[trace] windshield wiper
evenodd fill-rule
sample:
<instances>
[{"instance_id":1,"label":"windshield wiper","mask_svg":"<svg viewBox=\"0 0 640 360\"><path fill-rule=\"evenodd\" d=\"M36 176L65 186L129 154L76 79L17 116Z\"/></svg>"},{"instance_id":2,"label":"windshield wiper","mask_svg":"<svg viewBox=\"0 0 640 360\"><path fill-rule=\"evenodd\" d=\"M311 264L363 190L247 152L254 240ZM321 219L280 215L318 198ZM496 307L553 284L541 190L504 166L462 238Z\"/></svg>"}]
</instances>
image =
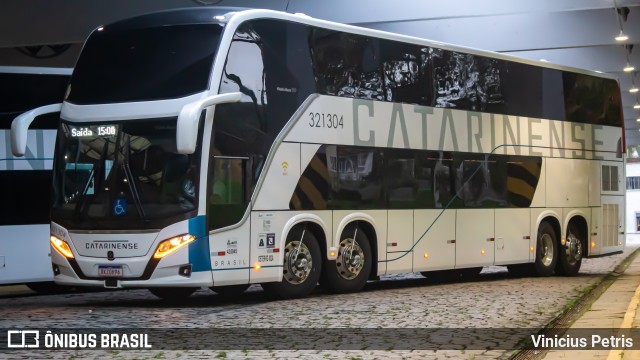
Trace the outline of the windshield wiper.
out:
<instances>
[{"instance_id":1,"label":"windshield wiper","mask_svg":"<svg viewBox=\"0 0 640 360\"><path fill-rule=\"evenodd\" d=\"M122 167L128 183L136 208L141 218L144 220L146 216L142 202L140 198L140 194L137 188L136 181L132 173L129 165L130 151L130 137L126 143L125 155L125 159L123 160Z\"/></svg>"},{"instance_id":2,"label":"windshield wiper","mask_svg":"<svg viewBox=\"0 0 640 360\"><path fill-rule=\"evenodd\" d=\"M104 145L97 164L91 173L87 181L81 196L76 204L75 212L82 215L86 214L91 203L96 196L96 192L99 191L100 187L102 184L101 178L101 174L106 157L109 142L107 138ZM93 179L94 183L94 194L91 196L86 196L90 184ZM88 201L90 197L91 201Z\"/></svg>"}]
</instances>

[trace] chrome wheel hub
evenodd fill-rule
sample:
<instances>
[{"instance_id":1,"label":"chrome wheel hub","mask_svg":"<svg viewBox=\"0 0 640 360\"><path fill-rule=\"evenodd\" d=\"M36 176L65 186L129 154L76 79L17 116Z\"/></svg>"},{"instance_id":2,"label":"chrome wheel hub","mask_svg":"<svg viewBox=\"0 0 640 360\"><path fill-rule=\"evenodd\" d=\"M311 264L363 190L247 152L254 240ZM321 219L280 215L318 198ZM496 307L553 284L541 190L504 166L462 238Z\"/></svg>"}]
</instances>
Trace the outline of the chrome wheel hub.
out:
<instances>
[{"instance_id":1,"label":"chrome wheel hub","mask_svg":"<svg viewBox=\"0 0 640 360\"><path fill-rule=\"evenodd\" d=\"M582 254L582 246L581 242L573 233L569 233L566 240L565 249L565 253L568 261L570 265L574 265L581 260Z\"/></svg>"},{"instance_id":2,"label":"chrome wheel hub","mask_svg":"<svg viewBox=\"0 0 640 360\"><path fill-rule=\"evenodd\" d=\"M285 254L284 259L284 265L283 274L284 280L291 284L297 285L303 283L308 278L313 266L313 260L310 252L307 246L303 242L301 245L299 241L292 241L287 244L284 250Z\"/></svg>"},{"instance_id":3,"label":"chrome wheel hub","mask_svg":"<svg viewBox=\"0 0 640 360\"><path fill-rule=\"evenodd\" d=\"M550 266L553 260L555 248L554 250L554 242L552 238L549 234L543 234L541 237L541 260L544 266Z\"/></svg>"},{"instance_id":4,"label":"chrome wheel hub","mask_svg":"<svg viewBox=\"0 0 640 360\"><path fill-rule=\"evenodd\" d=\"M364 252L358 243L358 242L350 238L341 240L336 263L338 273L344 280L352 280L359 275L364 266Z\"/></svg>"}]
</instances>

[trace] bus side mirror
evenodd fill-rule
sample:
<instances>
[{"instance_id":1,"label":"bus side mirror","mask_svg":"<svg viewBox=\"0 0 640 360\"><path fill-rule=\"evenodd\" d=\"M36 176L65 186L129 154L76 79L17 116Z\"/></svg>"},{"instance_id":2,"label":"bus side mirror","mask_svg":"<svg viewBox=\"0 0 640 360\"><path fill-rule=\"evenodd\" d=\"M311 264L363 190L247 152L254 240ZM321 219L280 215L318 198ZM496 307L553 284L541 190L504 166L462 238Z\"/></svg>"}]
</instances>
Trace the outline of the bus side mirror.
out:
<instances>
[{"instance_id":1,"label":"bus side mirror","mask_svg":"<svg viewBox=\"0 0 640 360\"><path fill-rule=\"evenodd\" d=\"M26 152L28 129L30 125L36 117L45 114L52 113L61 111L62 103L58 103L44 106L30 110L20 115L13 120L11 127L11 140L12 152L15 156L20 157L24 156Z\"/></svg>"},{"instance_id":2,"label":"bus side mirror","mask_svg":"<svg viewBox=\"0 0 640 360\"><path fill-rule=\"evenodd\" d=\"M242 94L238 92L210 96L200 100L184 105L179 114L177 122L176 139L177 151L181 154L191 154L195 152L197 142L198 128L198 124L202 110L218 104L227 103L239 102L241 98Z\"/></svg>"}]
</instances>

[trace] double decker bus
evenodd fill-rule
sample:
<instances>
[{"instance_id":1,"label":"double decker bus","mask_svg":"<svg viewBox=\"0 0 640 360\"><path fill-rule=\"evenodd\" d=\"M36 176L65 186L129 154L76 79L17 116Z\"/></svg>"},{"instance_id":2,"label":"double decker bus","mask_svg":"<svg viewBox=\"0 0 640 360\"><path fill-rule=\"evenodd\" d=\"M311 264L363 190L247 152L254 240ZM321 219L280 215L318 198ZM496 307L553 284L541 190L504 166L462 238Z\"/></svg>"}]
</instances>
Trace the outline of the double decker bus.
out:
<instances>
[{"instance_id":1,"label":"double decker bus","mask_svg":"<svg viewBox=\"0 0 640 360\"><path fill-rule=\"evenodd\" d=\"M42 292L58 290L53 281L53 274L51 265L49 240L50 234L50 207L53 153L56 132L61 118L55 113L44 115L36 119L30 127L25 157L16 158L11 154L10 135L11 123L16 116L33 108L62 101L72 69L63 68L0 66L0 148L0 185L3 203L0 207L0 285L25 283L34 290Z\"/></svg>"},{"instance_id":2,"label":"double decker bus","mask_svg":"<svg viewBox=\"0 0 640 360\"><path fill-rule=\"evenodd\" d=\"M420 272L427 276L476 275L484 266L507 265L512 272L542 275L577 275L583 258L619 253L624 249L623 123L618 82L607 75L319 20L300 14L218 7L176 10L144 15L97 28L88 38L71 77L61 111L55 151L51 221L52 262L57 284L115 288L144 287L163 298L188 296L198 287L209 286L220 292L242 292L252 283L281 298L307 296L320 281L331 293L357 292L368 281L385 274ZM37 109L13 121L13 151L22 154L25 134L33 115L51 110Z\"/></svg>"}]
</instances>

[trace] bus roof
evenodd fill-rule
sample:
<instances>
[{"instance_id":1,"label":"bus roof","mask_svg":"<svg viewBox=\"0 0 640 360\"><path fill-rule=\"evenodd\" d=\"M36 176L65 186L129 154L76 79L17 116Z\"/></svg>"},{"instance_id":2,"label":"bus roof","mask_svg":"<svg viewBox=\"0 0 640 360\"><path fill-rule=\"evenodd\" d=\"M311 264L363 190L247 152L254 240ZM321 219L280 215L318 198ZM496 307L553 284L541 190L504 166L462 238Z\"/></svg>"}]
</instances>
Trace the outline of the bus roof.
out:
<instances>
[{"instance_id":1,"label":"bus roof","mask_svg":"<svg viewBox=\"0 0 640 360\"><path fill-rule=\"evenodd\" d=\"M229 23L235 22L239 23L253 19L268 18L278 19L301 23L323 28L366 36L374 37L408 43L433 47L446 50L459 52L526 64L541 67L571 72L580 73L592 76L618 80L617 76L611 74L534 60L496 52L469 47L455 45L442 42L389 32L317 19L304 14L298 13L294 14L271 10L257 9L251 9L229 13L233 20L229 20Z\"/></svg>"},{"instance_id":2,"label":"bus roof","mask_svg":"<svg viewBox=\"0 0 640 360\"><path fill-rule=\"evenodd\" d=\"M235 28L245 21L256 19L276 19L304 24L332 30L372 37L391 40L481 56L558 70L584 74L592 76L617 80L617 76L611 74L523 58L511 55L469 47L455 45L447 43L389 32L318 19L299 13L294 14L285 12L263 9L251 9L236 7L214 7L185 8L165 10L137 16L107 25L107 27L114 29L132 27L160 26L174 24L219 23L224 26Z\"/></svg>"}]
</instances>

